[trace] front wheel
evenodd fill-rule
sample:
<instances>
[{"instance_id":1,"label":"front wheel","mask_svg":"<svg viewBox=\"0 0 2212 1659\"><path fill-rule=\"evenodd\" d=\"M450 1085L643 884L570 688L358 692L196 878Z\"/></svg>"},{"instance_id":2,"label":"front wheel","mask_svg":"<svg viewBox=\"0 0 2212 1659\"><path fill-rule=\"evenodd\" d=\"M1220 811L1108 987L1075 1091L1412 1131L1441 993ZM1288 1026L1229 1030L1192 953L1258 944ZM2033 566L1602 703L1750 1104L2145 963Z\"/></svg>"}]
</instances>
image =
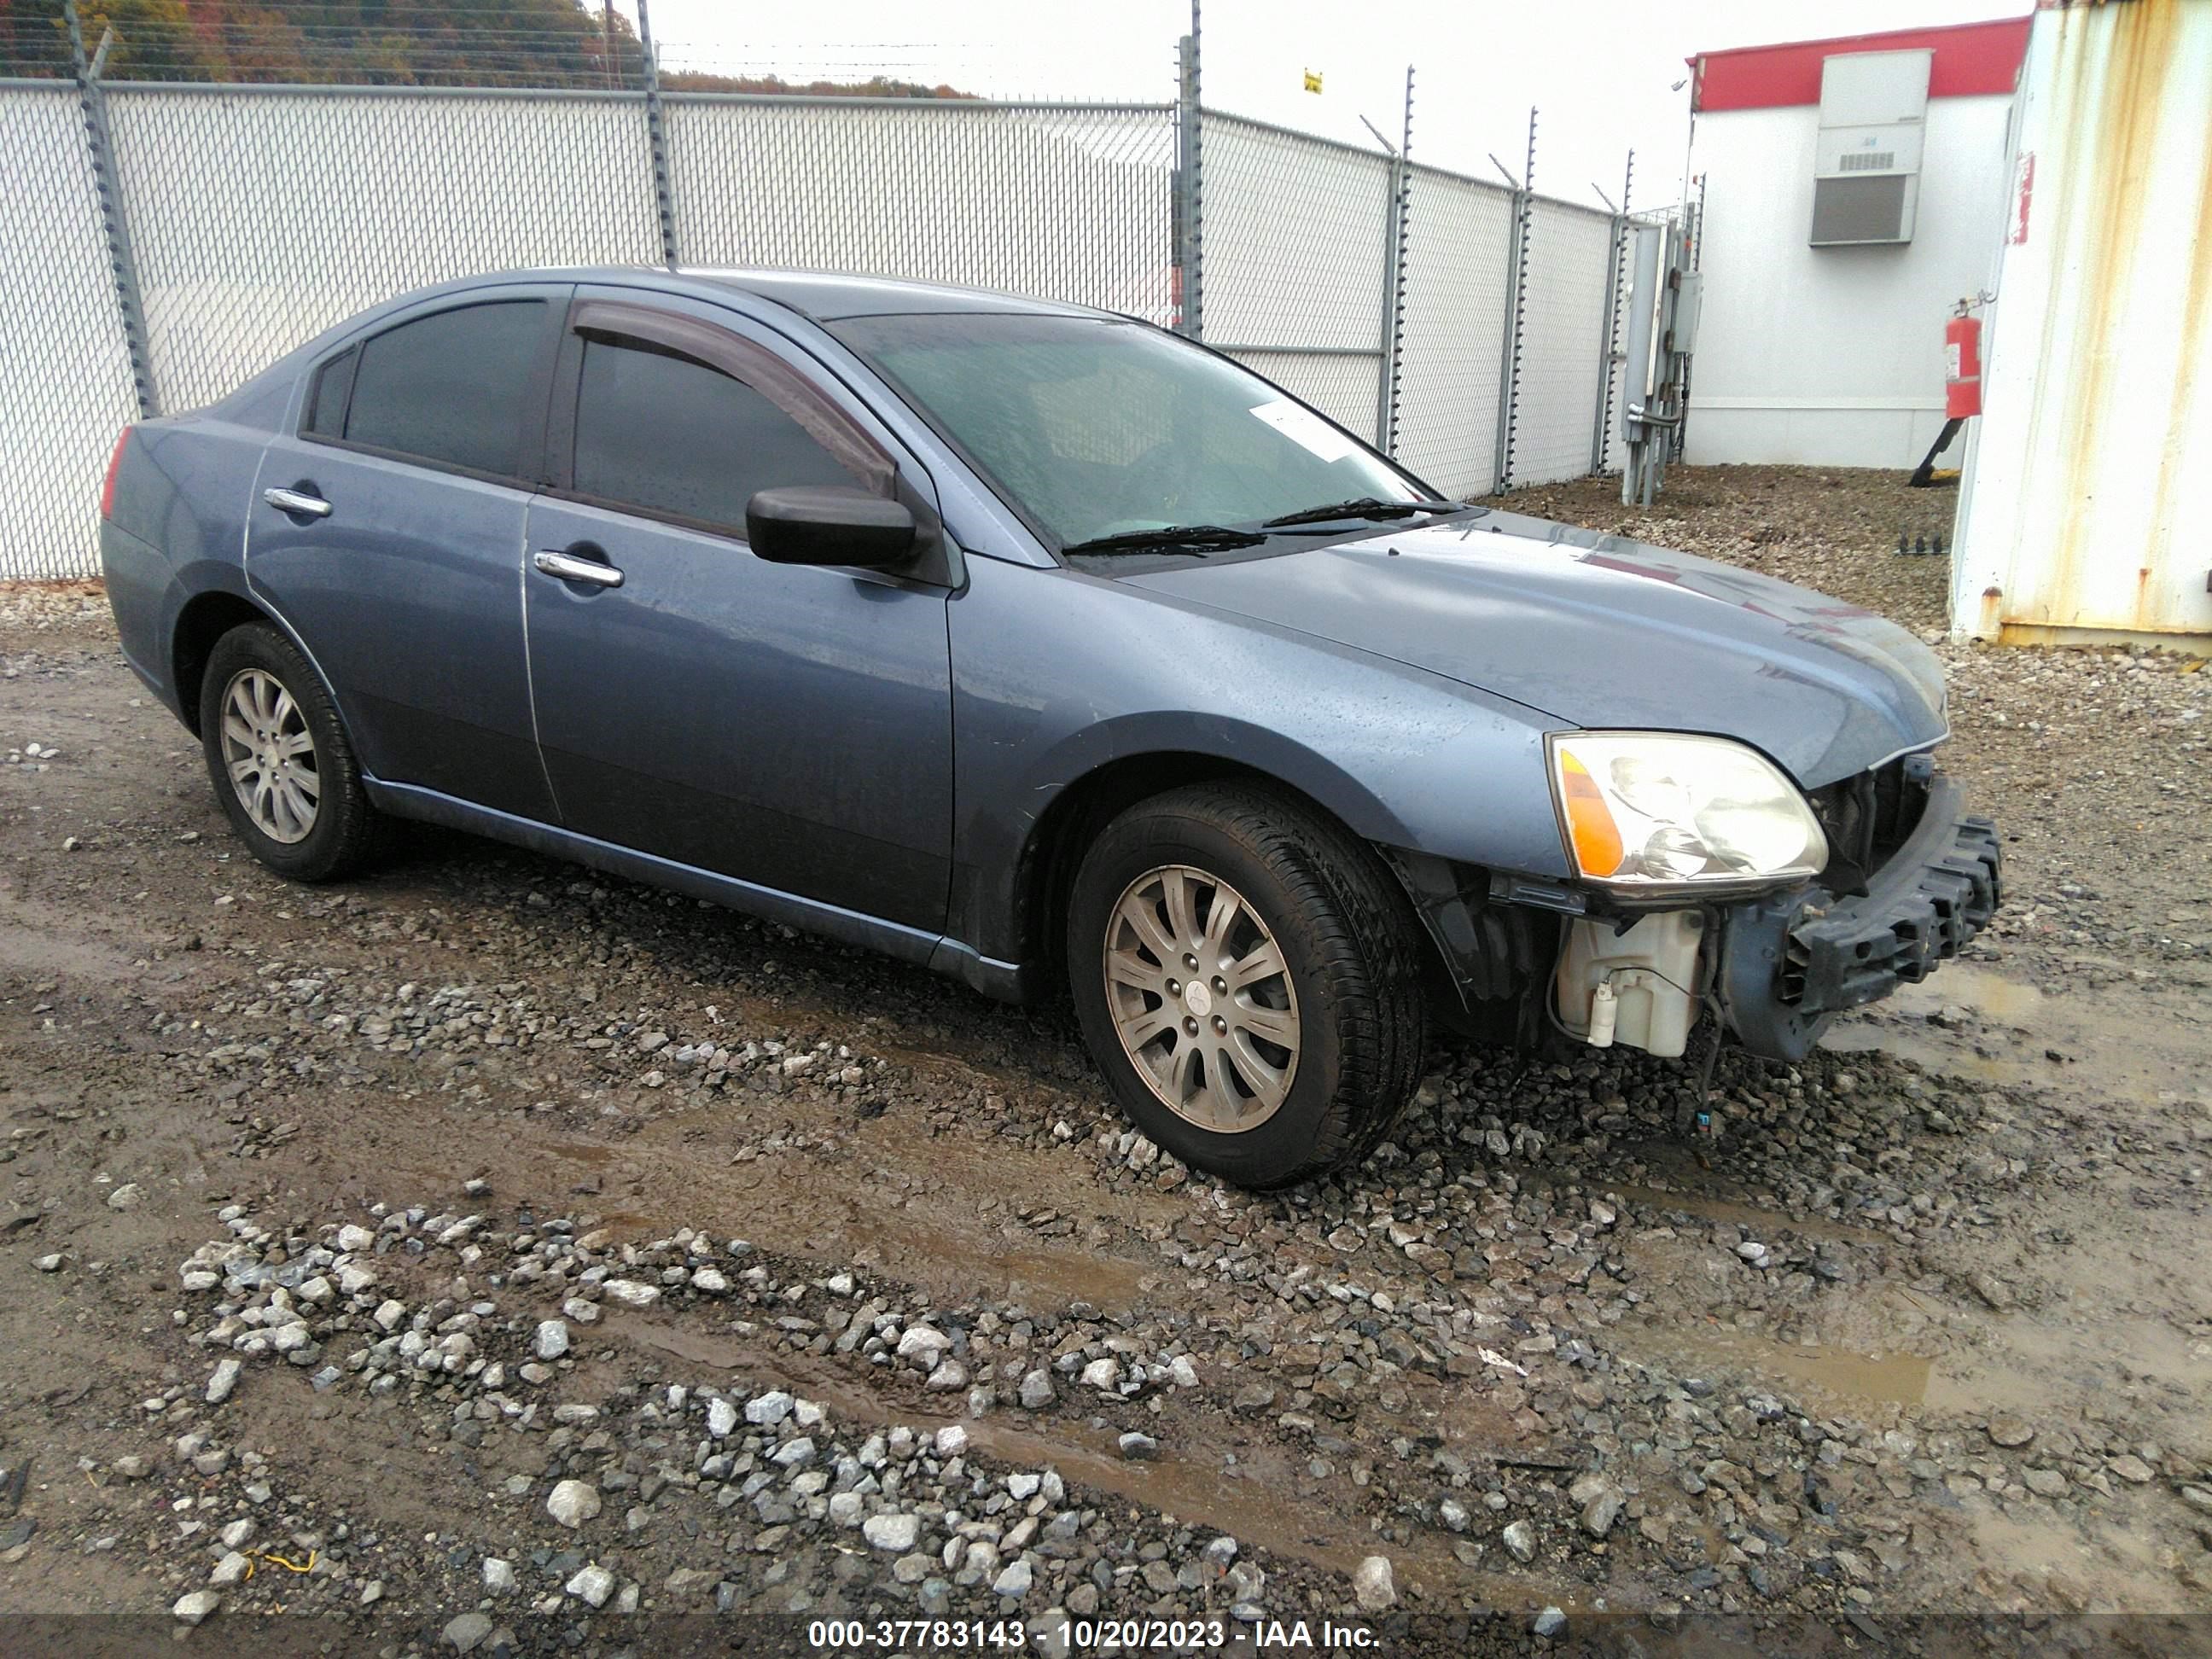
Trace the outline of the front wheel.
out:
<instances>
[{"instance_id":1,"label":"front wheel","mask_svg":"<svg viewBox=\"0 0 2212 1659\"><path fill-rule=\"evenodd\" d=\"M301 653L275 628L263 622L242 624L222 636L210 654L201 690L200 732L211 782L233 829L260 863L292 879L317 883L350 873L369 857L377 840L380 819L367 797L353 750L328 690Z\"/></svg>"},{"instance_id":2,"label":"front wheel","mask_svg":"<svg viewBox=\"0 0 2212 1659\"><path fill-rule=\"evenodd\" d=\"M1423 1053L1425 1016L1415 922L1402 895L1368 847L1303 805L1261 788L1208 783L1178 789L1130 808L1108 825L1088 851L1074 880L1067 936L1067 970L1085 1037L1125 1109L1149 1138L1188 1164L1243 1186L1267 1189L1304 1181L1363 1159L1391 1128L1413 1091Z\"/></svg>"}]
</instances>

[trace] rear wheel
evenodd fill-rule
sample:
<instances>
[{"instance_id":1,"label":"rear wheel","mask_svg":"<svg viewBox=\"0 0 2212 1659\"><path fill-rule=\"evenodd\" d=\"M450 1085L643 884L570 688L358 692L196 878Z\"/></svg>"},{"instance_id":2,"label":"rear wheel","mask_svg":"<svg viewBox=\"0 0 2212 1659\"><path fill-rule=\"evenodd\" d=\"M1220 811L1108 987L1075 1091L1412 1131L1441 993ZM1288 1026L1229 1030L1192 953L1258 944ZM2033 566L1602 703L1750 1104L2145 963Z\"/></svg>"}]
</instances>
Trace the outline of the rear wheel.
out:
<instances>
[{"instance_id":1,"label":"rear wheel","mask_svg":"<svg viewBox=\"0 0 2212 1659\"><path fill-rule=\"evenodd\" d=\"M380 822L362 787L357 763L327 688L291 642L267 623L252 623L234 629L219 639L210 655L201 688L200 726L208 768L219 801L237 835L263 865L293 879L313 882L335 878L355 871L374 852Z\"/></svg>"},{"instance_id":2,"label":"rear wheel","mask_svg":"<svg viewBox=\"0 0 2212 1659\"><path fill-rule=\"evenodd\" d=\"M1179 789L1132 807L1108 825L1086 854L1072 892L1066 964L1085 1038L1121 1103L1146 1135L1183 1162L1245 1187L1290 1185L1364 1158L1389 1130L1411 1093L1423 1053L1425 1013L1413 919L1395 884L1366 846L1302 805L1260 788L1208 784Z\"/></svg>"}]
</instances>

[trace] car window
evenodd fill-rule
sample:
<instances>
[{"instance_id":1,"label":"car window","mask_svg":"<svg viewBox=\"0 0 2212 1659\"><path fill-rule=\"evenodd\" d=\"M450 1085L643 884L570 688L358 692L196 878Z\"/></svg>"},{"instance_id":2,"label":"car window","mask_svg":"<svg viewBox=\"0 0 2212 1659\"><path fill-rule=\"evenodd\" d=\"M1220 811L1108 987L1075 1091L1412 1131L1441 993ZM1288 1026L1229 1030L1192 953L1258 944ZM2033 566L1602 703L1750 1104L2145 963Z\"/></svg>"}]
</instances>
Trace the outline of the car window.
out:
<instances>
[{"instance_id":1,"label":"car window","mask_svg":"<svg viewBox=\"0 0 2212 1659\"><path fill-rule=\"evenodd\" d=\"M838 337L868 359L1060 544L1173 524L1246 525L1353 497L1413 501L1429 493L1384 458L1235 363L1149 327L1115 319L1024 314L947 313L859 318L831 325Z\"/></svg>"},{"instance_id":2,"label":"car window","mask_svg":"<svg viewBox=\"0 0 2212 1659\"><path fill-rule=\"evenodd\" d=\"M540 299L486 302L417 318L379 334L360 346L343 432L347 442L497 476L517 474L526 401L545 342L546 302ZM324 430L323 385L319 381L312 430Z\"/></svg>"},{"instance_id":3,"label":"car window","mask_svg":"<svg viewBox=\"0 0 2212 1659\"><path fill-rule=\"evenodd\" d=\"M757 391L720 370L645 342L586 336L576 410L574 489L585 496L720 526L742 529L750 497L762 489L800 485L853 486L861 482L792 418Z\"/></svg>"},{"instance_id":4,"label":"car window","mask_svg":"<svg viewBox=\"0 0 2212 1659\"><path fill-rule=\"evenodd\" d=\"M350 349L324 364L315 374L302 429L315 435L334 438L343 437L349 399L360 356L359 348Z\"/></svg>"}]
</instances>

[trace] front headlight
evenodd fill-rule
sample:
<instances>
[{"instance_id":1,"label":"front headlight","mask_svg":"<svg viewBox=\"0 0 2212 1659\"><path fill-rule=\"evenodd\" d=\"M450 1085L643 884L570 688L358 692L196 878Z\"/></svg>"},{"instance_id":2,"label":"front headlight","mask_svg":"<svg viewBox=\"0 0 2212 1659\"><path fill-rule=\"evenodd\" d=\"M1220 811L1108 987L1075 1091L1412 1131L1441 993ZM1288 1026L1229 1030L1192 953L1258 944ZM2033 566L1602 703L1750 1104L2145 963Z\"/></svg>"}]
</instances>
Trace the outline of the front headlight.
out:
<instances>
[{"instance_id":1,"label":"front headlight","mask_svg":"<svg viewBox=\"0 0 2212 1659\"><path fill-rule=\"evenodd\" d=\"M1624 887L1775 879L1817 874L1829 860L1826 837L1801 792L1765 758L1741 744L1716 738L1657 733L1578 732L1553 735L1547 742L1553 790L1571 855L1582 878Z\"/></svg>"}]
</instances>

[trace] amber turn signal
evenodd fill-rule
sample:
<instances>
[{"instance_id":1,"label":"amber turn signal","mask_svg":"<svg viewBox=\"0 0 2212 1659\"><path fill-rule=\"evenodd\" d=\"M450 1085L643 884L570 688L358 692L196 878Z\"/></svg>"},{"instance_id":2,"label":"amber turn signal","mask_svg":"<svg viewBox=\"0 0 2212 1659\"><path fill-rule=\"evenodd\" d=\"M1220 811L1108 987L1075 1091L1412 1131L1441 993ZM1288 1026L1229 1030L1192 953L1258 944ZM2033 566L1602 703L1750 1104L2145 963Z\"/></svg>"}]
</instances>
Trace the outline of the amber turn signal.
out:
<instances>
[{"instance_id":1,"label":"amber turn signal","mask_svg":"<svg viewBox=\"0 0 2212 1659\"><path fill-rule=\"evenodd\" d=\"M1571 753L1559 757L1562 801L1579 872L1588 878L1605 878L1620 869L1624 855L1623 840L1601 791L1585 767Z\"/></svg>"}]
</instances>

